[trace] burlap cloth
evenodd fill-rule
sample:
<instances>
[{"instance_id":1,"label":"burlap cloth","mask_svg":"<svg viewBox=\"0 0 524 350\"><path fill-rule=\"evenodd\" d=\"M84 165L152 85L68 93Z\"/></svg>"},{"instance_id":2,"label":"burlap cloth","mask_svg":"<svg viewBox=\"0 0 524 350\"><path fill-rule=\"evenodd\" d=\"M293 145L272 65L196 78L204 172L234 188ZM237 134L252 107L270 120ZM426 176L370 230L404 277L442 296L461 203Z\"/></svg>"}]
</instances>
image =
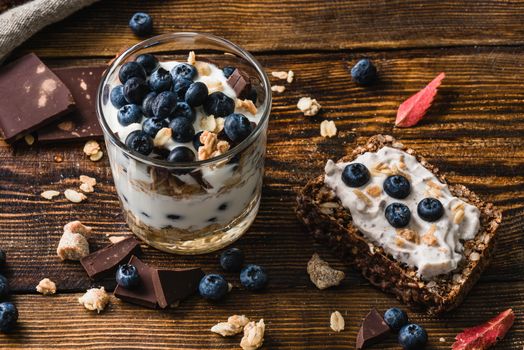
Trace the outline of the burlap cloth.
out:
<instances>
[{"instance_id":1,"label":"burlap cloth","mask_svg":"<svg viewBox=\"0 0 524 350\"><path fill-rule=\"evenodd\" d=\"M11 9L0 15L0 62L15 48L47 25L54 23L70 15L76 11L86 6L90 5L99 0L33 0Z\"/></svg>"}]
</instances>

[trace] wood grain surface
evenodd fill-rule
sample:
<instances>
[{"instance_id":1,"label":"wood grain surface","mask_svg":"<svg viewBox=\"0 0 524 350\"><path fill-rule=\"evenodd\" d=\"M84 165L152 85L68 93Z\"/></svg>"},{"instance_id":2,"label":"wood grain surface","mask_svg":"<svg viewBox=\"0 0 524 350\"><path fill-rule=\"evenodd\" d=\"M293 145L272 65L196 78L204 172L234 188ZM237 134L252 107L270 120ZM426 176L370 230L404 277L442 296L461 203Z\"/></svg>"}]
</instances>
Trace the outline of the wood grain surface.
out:
<instances>
[{"instance_id":1,"label":"wood grain surface","mask_svg":"<svg viewBox=\"0 0 524 350\"><path fill-rule=\"evenodd\" d=\"M57 349L237 349L241 337L226 339L212 334L208 328L236 312L267 320L265 349L352 349L361 319L372 306L382 310L399 303L369 286L357 273L347 269L323 247L317 245L305 234L294 216L295 191L321 172L326 159L337 159L370 136L379 133L390 133L421 153L449 174L449 181L462 183L504 210L497 255L462 307L441 319L410 312L410 317L428 329L431 349L448 349L456 332L484 321L510 306L518 314L515 326L497 349L522 349L524 345L524 235L524 124L522 47L524 7L520 1L440 1L398 1L371 3L367 1L278 1L226 2L164 1L135 2L106 0L42 31L12 55L34 50L52 67L105 64L120 48L138 41L125 26L130 15L140 9L153 14L157 31L190 30L211 32L227 37L252 50L268 71L293 69L296 79L282 94L275 93L269 132L265 179L260 213L250 230L236 245L245 251L248 261L266 266L271 279L268 290L257 295L242 290L234 273L225 275L236 287L223 303L212 304L195 297L182 304L180 308L164 312L147 310L113 300L109 309L98 315L83 309L76 299L92 284L78 263L60 263L55 251L64 223L78 218L95 229L90 241L93 250L108 243L107 235L129 234L122 218L106 157L95 164L83 155L81 143L28 146L20 142L14 148L0 142L0 243L8 253L8 265L4 272L9 279L20 314L20 330L9 336L0 335L0 348ZM443 70L447 76L425 120L412 129L397 129L392 126L398 105ZM349 275L341 287L319 292L309 280L305 270L306 262L315 251ZM145 247L144 261L157 266L176 267L202 266L206 272L220 271L215 253L193 257L173 256ZM94 176L100 183L84 203L72 204L61 197L49 202L38 195L48 189L62 190L78 187L80 174ZM380 70L380 81L368 89L352 84L347 68L363 56L371 57ZM319 116L304 118L295 106L301 96L314 96L323 107ZM36 295L34 287L43 276L56 280L60 293L52 298ZM329 314L338 309L346 319L347 330L335 335L329 328ZM339 132L336 138L326 139L319 136L319 123L325 119L335 120ZM399 349L393 336L375 349ZM53 161L56 154L64 158L60 164ZM112 283L105 280L104 285L111 291Z\"/></svg>"}]
</instances>

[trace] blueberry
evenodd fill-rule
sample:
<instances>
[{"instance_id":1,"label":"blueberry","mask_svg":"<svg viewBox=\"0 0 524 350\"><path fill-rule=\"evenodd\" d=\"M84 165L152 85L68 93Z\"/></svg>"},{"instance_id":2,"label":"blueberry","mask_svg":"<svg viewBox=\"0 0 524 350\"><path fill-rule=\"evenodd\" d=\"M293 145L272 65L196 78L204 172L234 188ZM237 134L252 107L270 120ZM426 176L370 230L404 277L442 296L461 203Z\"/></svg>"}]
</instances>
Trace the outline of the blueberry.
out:
<instances>
[{"instance_id":1,"label":"blueberry","mask_svg":"<svg viewBox=\"0 0 524 350\"><path fill-rule=\"evenodd\" d=\"M149 89L145 81L139 78L133 77L126 81L124 85L124 95L128 103L141 104L146 95L149 93Z\"/></svg>"},{"instance_id":2,"label":"blueberry","mask_svg":"<svg viewBox=\"0 0 524 350\"><path fill-rule=\"evenodd\" d=\"M4 250L0 249L0 267L5 266L6 262L6 254Z\"/></svg>"},{"instance_id":3,"label":"blueberry","mask_svg":"<svg viewBox=\"0 0 524 350\"><path fill-rule=\"evenodd\" d=\"M360 187L364 185L369 181L370 177L370 172L364 164L358 163L352 163L345 166L341 176L343 182L349 187Z\"/></svg>"},{"instance_id":4,"label":"blueberry","mask_svg":"<svg viewBox=\"0 0 524 350\"><path fill-rule=\"evenodd\" d=\"M149 118L144 121L144 122L142 126L144 132L153 138L155 137L159 130L163 128L168 126L168 122L164 119L158 118Z\"/></svg>"},{"instance_id":5,"label":"blueberry","mask_svg":"<svg viewBox=\"0 0 524 350\"><path fill-rule=\"evenodd\" d=\"M218 118L219 117L225 117L229 115L234 112L235 102L230 98L223 93L219 91L214 92L207 96L203 104L204 110L207 115L213 115Z\"/></svg>"},{"instance_id":6,"label":"blueberry","mask_svg":"<svg viewBox=\"0 0 524 350\"><path fill-rule=\"evenodd\" d=\"M154 92L149 92L143 100L141 106L142 112L146 117L150 118L154 116L152 110L152 105L158 93Z\"/></svg>"},{"instance_id":7,"label":"blueberry","mask_svg":"<svg viewBox=\"0 0 524 350\"><path fill-rule=\"evenodd\" d=\"M147 74L151 74L157 67L159 63L157 58L153 55L148 53L144 54L140 54L140 55L136 57L135 61L141 65L144 69L146 73Z\"/></svg>"},{"instance_id":8,"label":"blueberry","mask_svg":"<svg viewBox=\"0 0 524 350\"><path fill-rule=\"evenodd\" d=\"M393 175L388 177L387 177L383 184L384 191L390 196L397 199L403 199L407 197L410 193L411 188L410 183L404 176L400 175Z\"/></svg>"},{"instance_id":9,"label":"blueberry","mask_svg":"<svg viewBox=\"0 0 524 350\"><path fill-rule=\"evenodd\" d=\"M9 295L10 291L10 290L7 278L6 278L2 275L0 275L0 299L4 299Z\"/></svg>"},{"instance_id":10,"label":"blueberry","mask_svg":"<svg viewBox=\"0 0 524 350\"><path fill-rule=\"evenodd\" d=\"M137 130L130 133L127 137L125 141L126 146L135 151L139 153L144 155L148 155L152 152L153 148L153 139L149 135L144 132L140 130Z\"/></svg>"},{"instance_id":11,"label":"blueberry","mask_svg":"<svg viewBox=\"0 0 524 350\"><path fill-rule=\"evenodd\" d=\"M128 80L134 77L135 78L139 78L145 81L146 77L146 73L144 69L139 63L135 62L127 62L120 67L119 74L119 78L122 84L123 84Z\"/></svg>"},{"instance_id":12,"label":"blueberry","mask_svg":"<svg viewBox=\"0 0 524 350\"><path fill-rule=\"evenodd\" d=\"M398 337L398 341L404 350L420 350L424 348L428 340L427 334L424 328L416 324L408 324L401 328Z\"/></svg>"},{"instance_id":13,"label":"blueberry","mask_svg":"<svg viewBox=\"0 0 524 350\"><path fill-rule=\"evenodd\" d=\"M110 100L112 104L115 108L119 108L127 104L127 102L124 96L123 91L123 85L118 85L113 88L110 93Z\"/></svg>"},{"instance_id":14,"label":"blueberry","mask_svg":"<svg viewBox=\"0 0 524 350\"><path fill-rule=\"evenodd\" d=\"M235 272L240 271L244 262L244 254L240 249L236 248L230 248L221 253L220 258L220 264L222 268L226 271L231 271Z\"/></svg>"},{"instance_id":15,"label":"blueberry","mask_svg":"<svg viewBox=\"0 0 524 350\"><path fill-rule=\"evenodd\" d=\"M176 118L170 122L169 126L172 130L172 137L174 141L182 143L189 142L193 139L195 132L194 128L191 121L185 118Z\"/></svg>"},{"instance_id":16,"label":"blueberry","mask_svg":"<svg viewBox=\"0 0 524 350\"><path fill-rule=\"evenodd\" d=\"M424 220L427 221L432 222L436 221L442 217L444 213L444 209L442 203L438 199L432 198L424 198L418 203L417 210L418 215Z\"/></svg>"},{"instance_id":17,"label":"blueberry","mask_svg":"<svg viewBox=\"0 0 524 350\"><path fill-rule=\"evenodd\" d=\"M173 149L172 149L167 158L167 161L172 162L193 162L195 159L195 153L189 148L184 146L180 146Z\"/></svg>"},{"instance_id":18,"label":"blueberry","mask_svg":"<svg viewBox=\"0 0 524 350\"><path fill-rule=\"evenodd\" d=\"M116 281L118 285L122 287L127 289L131 289L135 287L139 284L140 280L140 276L139 276L137 268L133 265L129 264L124 264L119 266L116 273Z\"/></svg>"},{"instance_id":19,"label":"blueberry","mask_svg":"<svg viewBox=\"0 0 524 350\"><path fill-rule=\"evenodd\" d=\"M179 78L179 77L189 79L191 80L195 78L197 74L197 70L194 66L187 63L180 63L175 66L171 71L171 73L174 79Z\"/></svg>"},{"instance_id":20,"label":"blueberry","mask_svg":"<svg viewBox=\"0 0 524 350\"><path fill-rule=\"evenodd\" d=\"M234 113L227 116L224 123L224 130L229 139L231 139L234 143L238 143L242 141L248 137L252 130L252 126L249 120L243 114Z\"/></svg>"},{"instance_id":21,"label":"blueberry","mask_svg":"<svg viewBox=\"0 0 524 350\"><path fill-rule=\"evenodd\" d=\"M200 82L196 82L191 84L187 90L185 94L185 100L190 106L195 107L202 105L208 95L208 88L204 83Z\"/></svg>"},{"instance_id":22,"label":"blueberry","mask_svg":"<svg viewBox=\"0 0 524 350\"><path fill-rule=\"evenodd\" d=\"M171 89L173 84L173 80L170 73L166 70L164 68L160 67L152 73L149 79L149 88L153 91L158 92L167 91Z\"/></svg>"},{"instance_id":23,"label":"blueberry","mask_svg":"<svg viewBox=\"0 0 524 350\"><path fill-rule=\"evenodd\" d=\"M225 77L228 78L232 75L236 68L231 66L225 66L227 67L223 67L222 70Z\"/></svg>"},{"instance_id":24,"label":"blueberry","mask_svg":"<svg viewBox=\"0 0 524 350\"><path fill-rule=\"evenodd\" d=\"M145 36L152 33L153 29L153 22L152 18L149 14L141 12L136 12L131 18L129 22L129 26L135 35L140 36Z\"/></svg>"},{"instance_id":25,"label":"blueberry","mask_svg":"<svg viewBox=\"0 0 524 350\"><path fill-rule=\"evenodd\" d=\"M141 108L134 104L127 104L122 107L118 110L117 117L118 122L123 126L127 126L134 123L139 123L142 118L142 113Z\"/></svg>"},{"instance_id":26,"label":"blueberry","mask_svg":"<svg viewBox=\"0 0 524 350\"><path fill-rule=\"evenodd\" d=\"M198 151L199 147L203 145L200 141L200 137L203 132L204 131L198 131L194 136L192 141L193 143L194 148Z\"/></svg>"},{"instance_id":27,"label":"blueberry","mask_svg":"<svg viewBox=\"0 0 524 350\"><path fill-rule=\"evenodd\" d=\"M240 273L240 281L243 286L247 289L252 291L261 290L267 285L268 279L265 269L257 265L251 264L243 268Z\"/></svg>"},{"instance_id":28,"label":"blueberry","mask_svg":"<svg viewBox=\"0 0 524 350\"><path fill-rule=\"evenodd\" d=\"M154 116L158 118L173 118L177 102L177 97L175 93L168 91L164 91L157 95L152 104L152 111Z\"/></svg>"},{"instance_id":29,"label":"blueberry","mask_svg":"<svg viewBox=\"0 0 524 350\"><path fill-rule=\"evenodd\" d=\"M373 64L369 59L360 59L351 69L351 75L353 80L357 83L363 85L367 85L372 83L376 79L377 73L376 67Z\"/></svg>"},{"instance_id":30,"label":"blueberry","mask_svg":"<svg viewBox=\"0 0 524 350\"><path fill-rule=\"evenodd\" d=\"M407 315L404 311L397 308L390 308L385 312L384 317L385 322L386 322L391 329L392 331L397 332L405 325L408 323L408 317Z\"/></svg>"},{"instance_id":31,"label":"blueberry","mask_svg":"<svg viewBox=\"0 0 524 350\"><path fill-rule=\"evenodd\" d=\"M0 303L0 331L5 332L9 332L13 330L15 326L18 319L18 311L15 305L9 302Z\"/></svg>"},{"instance_id":32,"label":"blueberry","mask_svg":"<svg viewBox=\"0 0 524 350\"><path fill-rule=\"evenodd\" d=\"M404 227L408 225L411 217L410 211L408 207L401 203L395 202L388 205L385 210L385 216L387 220L392 226L396 228L400 228Z\"/></svg>"},{"instance_id":33,"label":"blueberry","mask_svg":"<svg viewBox=\"0 0 524 350\"><path fill-rule=\"evenodd\" d=\"M202 297L206 299L213 300L218 300L223 298L227 294L228 290L228 284L224 277L220 275L216 274L208 274L201 279L199 286L199 292Z\"/></svg>"},{"instance_id":34,"label":"blueberry","mask_svg":"<svg viewBox=\"0 0 524 350\"><path fill-rule=\"evenodd\" d=\"M174 118L185 118L192 122L192 123L196 120L196 115L194 110L190 105L185 102L178 102L175 108L174 114Z\"/></svg>"},{"instance_id":35,"label":"blueberry","mask_svg":"<svg viewBox=\"0 0 524 350\"><path fill-rule=\"evenodd\" d=\"M190 86L193 84L193 80L181 77L176 77L178 78L173 79L173 90L176 94L179 100L183 100L185 99L185 95Z\"/></svg>"}]
</instances>

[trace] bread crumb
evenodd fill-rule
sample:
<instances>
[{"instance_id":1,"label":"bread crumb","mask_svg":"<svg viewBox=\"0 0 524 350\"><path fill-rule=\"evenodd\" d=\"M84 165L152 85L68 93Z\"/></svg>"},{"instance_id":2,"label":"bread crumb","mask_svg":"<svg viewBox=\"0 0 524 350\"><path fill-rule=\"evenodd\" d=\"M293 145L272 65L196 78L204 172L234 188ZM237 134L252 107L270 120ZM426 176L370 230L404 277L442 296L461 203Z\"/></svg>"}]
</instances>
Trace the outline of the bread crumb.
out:
<instances>
[{"instance_id":1,"label":"bread crumb","mask_svg":"<svg viewBox=\"0 0 524 350\"><path fill-rule=\"evenodd\" d=\"M343 317L339 311L335 311L331 314L330 321L330 326L333 331L338 332L344 330L345 324L344 318Z\"/></svg>"},{"instance_id":2,"label":"bread crumb","mask_svg":"<svg viewBox=\"0 0 524 350\"><path fill-rule=\"evenodd\" d=\"M265 324L262 318L257 324L253 321L249 322L244 328L244 335L240 343L240 347L244 350L255 350L261 347L263 343L264 339L265 328Z\"/></svg>"},{"instance_id":3,"label":"bread crumb","mask_svg":"<svg viewBox=\"0 0 524 350\"><path fill-rule=\"evenodd\" d=\"M60 192L53 190L48 190L41 193L40 196L48 200L51 200L55 197L61 194L60 193Z\"/></svg>"},{"instance_id":4,"label":"bread crumb","mask_svg":"<svg viewBox=\"0 0 524 350\"><path fill-rule=\"evenodd\" d=\"M36 291L44 295L51 295L56 293L56 285L53 281L48 278L43 278L36 287Z\"/></svg>"},{"instance_id":5,"label":"bread crumb","mask_svg":"<svg viewBox=\"0 0 524 350\"><path fill-rule=\"evenodd\" d=\"M110 298L106 291L105 292L104 286L100 288L94 288L88 289L84 295L78 299L79 303L83 305L86 309L91 310L95 310L99 313L106 307L109 302Z\"/></svg>"},{"instance_id":6,"label":"bread crumb","mask_svg":"<svg viewBox=\"0 0 524 350\"><path fill-rule=\"evenodd\" d=\"M270 87L273 92L283 93L285 90L286 89L285 86L281 85L274 85Z\"/></svg>"},{"instance_id":7,"label":"bread crumb","mask_svg":"<svg viewBox=\"0 0 524 350\"><path fill-rule=\"evenodd\" d=\"M312 99L311 97L304 97L300 98L297 104L297 108L306 116L312 116L317 115L321 108L321 106L317 101L316 99Z\"/></svg>"},{"instance_id":8,"label":"bread crumb","mask_svg":"<svg viewBox=\"0 0 524 350\"><path fill-rule=\"evenodd\" d=\"M309 261L307 265L307 271L313 284L319 289L322 290L334 286L338 286L345 277L345 273L342 271L336 270L330 267L330 265L325 261L321 259L317 253L314 253L312 257Z\"/></svg>"},{"instance_id":9,"label":"bread crumb","mask_svg":"<svg viewBox=\"0 0 524 350\"><path fill-rule=\"evenodd\" d=\"M335 124L334 121L331 121L325 120L321 122L320 127L320 133L322 137L326 137L330 138L335 136L337 133L337 129Z\"/></svg>"}]
</instances>

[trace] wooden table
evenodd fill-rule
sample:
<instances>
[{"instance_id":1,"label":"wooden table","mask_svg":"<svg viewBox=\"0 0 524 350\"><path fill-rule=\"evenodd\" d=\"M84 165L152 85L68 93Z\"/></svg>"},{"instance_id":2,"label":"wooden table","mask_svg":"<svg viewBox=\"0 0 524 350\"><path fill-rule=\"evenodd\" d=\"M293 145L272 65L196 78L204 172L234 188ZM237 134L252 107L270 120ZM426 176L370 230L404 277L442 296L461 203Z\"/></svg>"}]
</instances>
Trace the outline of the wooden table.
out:
<instances>
[{"instance_id":1,"label":"wooden table","mask_svg":"<svg viewBox=\"0 0 524 350\"><path fill-rule=\"evenodd\" d=\"M266 292L254 294L241 289L236 275L226 274L236 288L222 303L209 303L196 297L169 311L152 311L113 300L107 310L98 315L83 308L76 299L92 284L78 263L60 263L55 251L64 223L77 218L94 227L93 249L108 244L106 234L126 233L106 157L95 164L82 155L82 143L64 145L0 146L0 223L1 245L8 253L7 275L14 293L12 298L20 310L20 328L13 335L0 335L0 348L49 349L237 349L241 337L223 338L209 332L209 327L235 313L267 320L264 349L352 349L361 319L372 306L382 310L400 303L368 285L359 275L351 270L342 286L319 292L309 280L304 267L315 250L337 268L345 268L337 258L306 235L294 216L295 193L308 179L320 173L327 158L338 158L375 133L393 134L448 172L451 181L463 183L504 210L497 255L461 308L440 318L409 312L410 318L428 329L431 349L448 349L456 333L486 320L511 306L518 318L509 335L496 349L522 349L524 345L524 151L523 58L524 50L524 1L452 0L426 1L403 0L387 1L330 1L256 0L250 1L152 0L146 1L104 0L41 32L13 53L14 57L33 50L51 66L94 65L105 63L122 48L138 42L127 27L128 18L139 9L152 14L157 33L176 31L203 31L228 38L251 51L269 71L293 69L297 77L283 94L275 93L270 127L263 198L259 214L253 226L237 245L245 251L248 261L266 266L272 280ZM411 129L394 129L393 122L399 103L422 87L441 71L448 73L443 86L425 121ZM38 195L44 190L76 187L79 174L94 176L100 184L86 202L75 205L62 198L49 203ZM216 254L191 257L172 256L152 249L145 249L145 261L158 266L201 266L207 271L219 271ZM371 57L380 69L380 82L367 89L352 84L348 69L360 57ZM310 95L322 104L321 115L306 119L295 107L299 97ZM35 285L46 276L56 281L60 292L51 298L36 294ZM325 139L319 136L319 123L325 118L334 119L339 130L337 138ZM337 309L345 316L347 329L339 334L329 329L329 315ZM375 349L399 349L393 336ZM64 157L62 164L53 161L55 154Z\"/></svg>"}]
</instances>

